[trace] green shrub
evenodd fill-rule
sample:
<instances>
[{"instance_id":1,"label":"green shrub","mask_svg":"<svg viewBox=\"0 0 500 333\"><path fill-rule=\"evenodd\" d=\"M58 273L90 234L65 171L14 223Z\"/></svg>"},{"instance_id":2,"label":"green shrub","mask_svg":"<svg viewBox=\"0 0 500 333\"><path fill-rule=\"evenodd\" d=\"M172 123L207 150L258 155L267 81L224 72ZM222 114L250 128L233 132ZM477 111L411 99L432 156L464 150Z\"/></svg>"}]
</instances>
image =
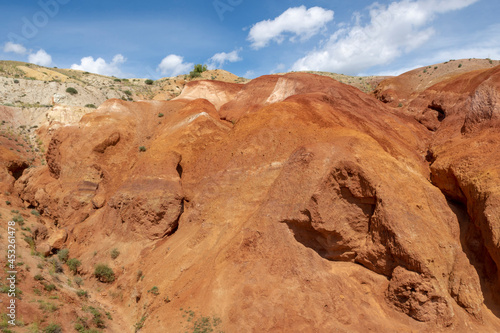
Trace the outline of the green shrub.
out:
<instances>
[{"instance_id":1,"label":"green shrub","mask_svg":"<svg viewBox=\"0 0 500 333\"><path fill-rule=\"evenodd\" d=\"M43 276L39 274L38 274L34 276L34 279L38 281L44 280Z\"/></svg>"},{"instance_id":2,"label":"green shrub","mask_svg":"<svg viewBox=\"0 0 500 333\"><path fill-rule=\"evenodd\" d=\"M157 286L152 287L150 290L147 291L149 292L156 296L159 295L159 290Z\"/></svg>"},{"instance_id":3,"label":"green shrub","mask_svg":"<svg viewBox=\"0 0 500 333\"><path fill-rule=\"evenodd\" d=\"M13 221L17 223L21 223L20 224L24 222L24 218L21 215L17 215L13 217L12 220Z\"/></svg>"},{"instance_id":4,"label":"green shrub","mask_svg":"<svg viewBox=\"0 0 500 333\"><path fill-rule=\"evenodd\" d=\"M458 68L461 68L462 66L462 64L460 64L459 63Z\"/></svg>"},{"instance_id":5,"label":"green shrub","mask_svg":"<svg viewBox=\"0 0 500 333\"><path fill-rule=\"evenodd\" d=\"M60 325L53 323L52 323L43 330L43 333L62 333L63 331Z\"/></svg>"},{"instance_id":6,"label":"green shrub","mask_svg":"<svg viewBox=\"0 0 500 333\"><path fill-rule=\"evenodd\" d=\"M127 96L131 96L132 94L132 92L128 90L124 91L124 92Z\"/></svg>"},{"instance_id":7,"label":"green shrub","mask_svg":"<svg viewBox=\"0 0 500 333\"><path fill-rule=\"evenodd\" d=\"M192 71L189 76L191 77L189 78L194 78L201 77L201 73L200 72L196 72Z\"/></svg>"},{"instance_id":8,"label":"green shrub","mask_svg":"<svg viewBox=\"0 0 500 333\"><path fill-rule=\"evenodd\" d=\"M96 106L93 104L86 104L85 107L90 108L94 108L95 110Z\"/></svg>"},{"instance_id":9,"label":"green shrub","mask_svg":"<svg viewBox=\"0 0 500 333\"><path fill-rule=\"evenodd\" d=\"M115 78L114 81L117 82L121 82L121 79Z\"/></svg>"},{"instance_id":10,"label":"green shrub","mask_svg":"<svg viewBox=\"0 0 500 333\"><path fill-rule=\"evenodd\" d=\"M58 306L55 304L48 302L40 301L39 308L45 312L55 312L57 309L58 311Z\"/></svg>"},{"instance_id":11,"label":"green shrub","mask_svg":"<svg viewBox=\"0 0 500 333\"><path fill-rule=\"evenodd\" d=\"M19 79L18 81L17 79L13 81L16 85L17 84L19 83Z\"/></svg>"},{"instance_id":12,"label":"green shrub","mask_svg":"<svg viewBox=\"0 0 500 333\"><path fill-rule=\"evenodd\" d=\"M201 317L196 320L193 325L193 332L213 332L216 327L221 323L221 320L217 317L211 317L213 318L207 317Z\"/></svg>"},{"instance_id":13,"label":"green shrub","mask_svg":"<svg viewBox=\"0 0 500 333\"><path fill-rule=\"evenodd\" d=\"M72 87L68 87L66 90L66 92L72 95L78 94L78 91L74 88Z\"/></svg>"},{"instance_id":14,"label":"green shrub","mask_svg":"<svg viewBox=\"0 0 500 333\"><path fill-rule=\"evenodd\" d=\"M206 65L196 64L193 69L190 73L190 76L191 78L200 77L202 72L206 71L207 70L207 66Z\"/></svg>"},{"instance_id":15,"label":"green shrub","mask_svg":"<svg viewBox=\"0 0 500 333\"><path fill-rule=\"evenodd\" d=\"M143 316L139 322L134 325L135 329L135 332L139 332L141 328L142 329L143 328L145 321L148 318L145 316Z\"/></svg>"},{"instance_id":16,"label":"green shrub","mask_svg":"<svg viewBox=\"0 0 500 333\"><path fill-rule=\"evenodd\" d=\"M146 151L146 147L144 146L140 146L139 149L140 152L145 152Z\"/></svg>"},{"instance_id":17,"label":"green shrub","mask_svg":"<svg viewBox=\"0 0 500 333\"><path fill-rule=\"evenodd\" d=\"M95 277L100 281L105 283L109 283L114 281L115 280L115 276L113 271L110 267L105 264L98 264L95 268L94 273Z\"/></svg>"},{"instance_id":18,"label":"green shrub","mask_svg":"<svg viewBox=\"0 0 500 333\"><path fill-rule=\"evenodd\" d=\"M61 262L66 263L68 259L69 255L69 250L67 249L61 249L57 254L60 261L63 261Z\"/></svg>"},{"instance_id":19,"label":"green shrub","mask_svg":"<svg viewBox=\"0 0 500 333\"><path fill-rule=\"evenodd\" d=\"M53 257L50 261L53 267L55 273L61 273L63 272L63 268L60 261L58 259L54 258Z\"/></svg>"},{"instance_id":20,"label":"green shrub","mask_svg":"<svg viewBox=\"0 0 500 333\"><path fill-rule=\"evenodd\" d=\"M66 264L67 264L69 268L73 273L73 274L77 274L78 270L78 269L81 265L81 261L75 258L73 258L68 260L67 260ZM75 281L78 285L78 283L75 278Z\"/></svg>"},{"instance_id":21,"label":"green shrub","mask_svg":"<svg viewBox=\"0 0 500 333\"><path fill-rule=\"evenodd\" d=\"M159 118L160 116L160 118L164 116L164 114L163 113L159 113L158 116Z\"/></svg>"},{"instance_id":22,"label":"green shrub","mask_svg":"<svg viewBox=\"0 0 500 333\"><path fill-rule=\"evenodd\" d=\"M93 316L92 321L96 327L100 328L104 328L106 327L102 318L102 315L99 310L91 306L88 307L84 309L84 310L91 313Z\"/></svg>"},{"instance_id":23,"label":"green shrub","mask_svg":"<svg viewBox=\"0 0 500 333\"><path fill-rule=\"evenodd\" d=\"M83 290L79 289L81 290L77 290L76 293L78 296L84 298L82 297L87 298L88 296L88 295L87 291Z\"/></svg>"},{"instance_id":24,"label":"green shrub","mask_svg":"<svg viewBox=\"0 0 500 333\"><path fill-rule=\"evenodd\" d=\"M151 85L155 82L154 81L150 79L146 79L148 80L145 80L145 84L147 85Z\"/></svg>"},{"instance_id":25,"label":"green shrub","mask_svg":"<svg viewBox=\"0 0 500 333\"><path fill-rule=\"evenodd\" d=\"M44 288L46 291L50 291L49 292L57 289L55 285L53 284L44 284Z\"/></svg>"},{"instance_id":26,"label":"green shrub","mask_svg":"<svg viewBox=\"0 0 500 333\"><path fill-rule=\"evenodd\" d=\"M83 286L83 279L80 277L78 276L74 278L74 280L75 284L79 287L81 287L82 284Z\"/></svg>"},{"instance_id":27,"label":"green shrub","mask_svg":"<svg viewBox=\"0 0 500 333\"><path fill-rule=\"evenodd\" d=\"M116 259L119 255L120 253L118 249L117 248L113 248L111 252L111 254L110 254L112 259Z\"/></svg>"}]
</instances>

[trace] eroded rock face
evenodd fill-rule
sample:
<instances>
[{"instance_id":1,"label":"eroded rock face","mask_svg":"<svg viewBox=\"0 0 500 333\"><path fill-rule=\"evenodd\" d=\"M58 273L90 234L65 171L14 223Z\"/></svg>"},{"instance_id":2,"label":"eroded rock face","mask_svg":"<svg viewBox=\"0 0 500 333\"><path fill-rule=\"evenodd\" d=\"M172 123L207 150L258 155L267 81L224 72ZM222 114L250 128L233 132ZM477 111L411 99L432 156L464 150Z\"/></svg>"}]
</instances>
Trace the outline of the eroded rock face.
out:
<instances>
[{"instance_id":1,"label":"eroded rock face","mask_svg":"<svg viewBox=\"0 0 500 333\"><path fill-rule=\"evenodd\" d=\"M387 293L387 297L391 300L394 305L410 316L420 321L428 321L437 322L445 326L451 325L454 314L453 309L446 297L443 297L439 291L439 287L435 285L435 281L415 272L411 272L399 266L394 269Z\"/></svg>"},{"instance_id":2,"label":"eroded rock face","mask_svg":"<svg viewBox=\"0 0 500 333\"><path fill-rule=\"evenodd\" d=\"M463 126L461 130L463 134L468 134L486 127L491 127L500 121L500 99L498 87L491 86L486 83L477 88L474 94L470 99L470 104L468 108Z\"/></svg>"},{"instance_id":3,"label":"eroded rock face","mask_svg":"<svg viewBox=\"0 0 500 333\"><path fill-rule=\"evenodd\" d=\"M179 218L183 211L183 197L181 185L179 180L170 181L153 179L137 179L121 187L109 201L109 206L114 209L117 210L122 222L129 227L132 231L146 236L151 239L157 239L173 233L177 229Z\"/></svg>"},{"instance_id":4,"label":"eroded rock face","mask_svg":"<svg viewBox=\"0 0 500 333\"><path fill-rule=\"evenodd\" d=\"M159 325L144 330L180 331L182 319L177 308L191 306L206 309L205 315L221 316L225 331L434 331L494 331L500 328L500 320L491 310L498 305L498 266L500 262L498 151L498 129L496 120L496 69L456 78L418 93L403 113L363 93L325 77L298 73L258 78L241 87L224 87L216 99L205 98L218 86L192 82L184 97L172 101L128 103L110 99L94 113L84 116L78 125L62 127L55 132L47 154L48 167L27 170L14 184L19 197L56 222L58 230L67 230L67 238L50 233L49 241L37 238L37 246L67 247L82 257L83 271L90 272L96 260L105 260L114 244L122 245L116 286L132 304L117 300L117 305L130 312L148 309ZM151 297L136 275L139 270L166 295L174 295L170 305Z\"/></svg>"}]
</instances>

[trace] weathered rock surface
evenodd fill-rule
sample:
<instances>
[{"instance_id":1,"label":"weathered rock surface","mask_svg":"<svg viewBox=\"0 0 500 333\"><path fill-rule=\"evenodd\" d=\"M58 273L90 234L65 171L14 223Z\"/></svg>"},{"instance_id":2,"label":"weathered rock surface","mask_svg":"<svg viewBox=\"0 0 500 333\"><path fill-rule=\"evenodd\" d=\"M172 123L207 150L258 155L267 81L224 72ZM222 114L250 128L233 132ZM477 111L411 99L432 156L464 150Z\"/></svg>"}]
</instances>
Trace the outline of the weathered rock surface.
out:
<instances>
[{"instance_id":1,"label":"weathered rock surface","mask_svg":"<svg viewBox=\"0 0 500 333\"><path fill-rule=\"evenodd\" d=\"M261 332L470 331L493 332L500 330L499 294L500 236L500 207L498 94L500 90L500 67L454 76L414 95L406 108L393 108L356 89L322 76L297 73L259 77L242 87L201 81L190 83L184 95L174 101L128 102L109 99L96 112L85 115L78 124L55 129L46 156L47 166L28 169L15 181L15 190L25 204L36 208L55 223L48 240L37 240L41 249L47 242L54 248L64 245L83 262L82 273L90 273L96 263L108 260L110 248L120 247L120 261L112 263L117 279L108 289L124 294L113 303L128 313L130 328L148 312L143 332L180 331L186 327L180 308L191 308L201 316L220 317L224 332ZM162 297L152 297L148 291L156 285ZM138 269L146 278L138 279Z\"/></svg>"}]
</instances>

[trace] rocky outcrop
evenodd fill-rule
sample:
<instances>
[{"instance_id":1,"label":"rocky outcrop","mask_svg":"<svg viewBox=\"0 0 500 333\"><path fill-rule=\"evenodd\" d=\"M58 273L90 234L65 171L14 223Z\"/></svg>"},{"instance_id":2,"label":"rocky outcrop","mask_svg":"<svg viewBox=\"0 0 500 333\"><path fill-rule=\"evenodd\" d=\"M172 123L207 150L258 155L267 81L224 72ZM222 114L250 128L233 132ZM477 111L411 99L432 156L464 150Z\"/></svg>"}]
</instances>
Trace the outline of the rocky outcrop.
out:
<instances>
[{"instance_id":1,"label":"rocky outcrop","mask_svg":"<svg viewBox=\"0 0 500 333\"><path fill-rule=\"evenodd\" d=\"M172 101L129 102L110 100L75 125L62 127L54 131L46 157L48 166L26 170L14 184L19 197L55 223L48 241L53 249L67 246L82 262L82 272L91 272L97 262L108 260L110 249L120 243L120 262L113 263L117 279L109 288L124 294L114 304L136 315L155 318L155 325L145 325L144 332L182 330L182 308L204 309L203 316L220 316L225 331L261 331L492 331L500 329L498 313L498 266L500 262L498 173L499 162L496 105L498 67L445 80L416 95L407 108L393 108L358 90L325 77L297 73L260 77L241 87L202 82L190 83L184 95ZM152 285L169 297L169 302L149 296Z\"/></svg>"},{"instance_id":2,"label":"rocky outcrop","mask_svg":"<svg viewBox=\"0 0 500 333\"><path fill-rule=\"evenodd\" d=\"M217 110L219 110L221 106L232 100L242 88L242 84L214 81L202 80L204 81L194 81L187 83L182 92L178 97L174 98L174 100L184 99L187 100L192 100L202 98L207 100L214 105Z\"/></svg>"}]
</instances>

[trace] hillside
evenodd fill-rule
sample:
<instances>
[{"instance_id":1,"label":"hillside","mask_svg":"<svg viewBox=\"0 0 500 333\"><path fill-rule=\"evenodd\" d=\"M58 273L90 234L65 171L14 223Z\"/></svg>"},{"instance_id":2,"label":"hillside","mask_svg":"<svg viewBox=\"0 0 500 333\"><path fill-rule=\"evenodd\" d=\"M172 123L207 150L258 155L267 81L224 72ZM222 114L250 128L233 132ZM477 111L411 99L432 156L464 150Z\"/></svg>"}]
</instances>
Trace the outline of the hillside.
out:
<instances>
[{"instance_id":1,"label":"hillside","mask_svg":"<svg viewBox=\"0 0 500 333\"><path fill-rule=\"evenodd\" d=\"M494 67L500 65L500 61L489 59L479 59L472 58L468 59L462 59L456 60L452 59L446 62L422 67L410 71L398 76L384 80L378 85L374 93L378 99L393 106L400 106L407 105L415 96L431 86L438 83L443 80L457 76L470 71Z\"/></svg>"},{"instance_id":2,"label":"hillside","mask_svg":"<svg viewBox=\"0 0 500 333\"><path fill-rule=\"evenodd\" d=\"M84 80L113 84L115 89L102 88L98 97L130 89L132 101L114 98L103 101L97 109L81 109L82 119L71 111L89 101L79 96L75 106L55 105L49 109L68 108L66 120L23 126L32 115L23 113L23 107L1 107L0 167L0 250L7 250L7 221L17 222L18 326L14 330L37 332L53 325L65 331L133 332L500 332L500 153L500 65L495 61L457 61L441 64L421 82L423 69L384 79L373 94L331 78L333 74L290 73L263 76L247 81L222 71L204 73L205 78L188 82L181 77L158 80L150 88L142 81L115 79L56 69L43 75L66 75L52 85L60 91L70 86L91 94L97 83L85 87ZM6 272L1 272L0 300L7 305ZM34 81L17 75L8 68L5 80ZM160 99L174 83L183 91ZM4 87L14 97L22 91Z\"/></svg>"}]
</instances>

